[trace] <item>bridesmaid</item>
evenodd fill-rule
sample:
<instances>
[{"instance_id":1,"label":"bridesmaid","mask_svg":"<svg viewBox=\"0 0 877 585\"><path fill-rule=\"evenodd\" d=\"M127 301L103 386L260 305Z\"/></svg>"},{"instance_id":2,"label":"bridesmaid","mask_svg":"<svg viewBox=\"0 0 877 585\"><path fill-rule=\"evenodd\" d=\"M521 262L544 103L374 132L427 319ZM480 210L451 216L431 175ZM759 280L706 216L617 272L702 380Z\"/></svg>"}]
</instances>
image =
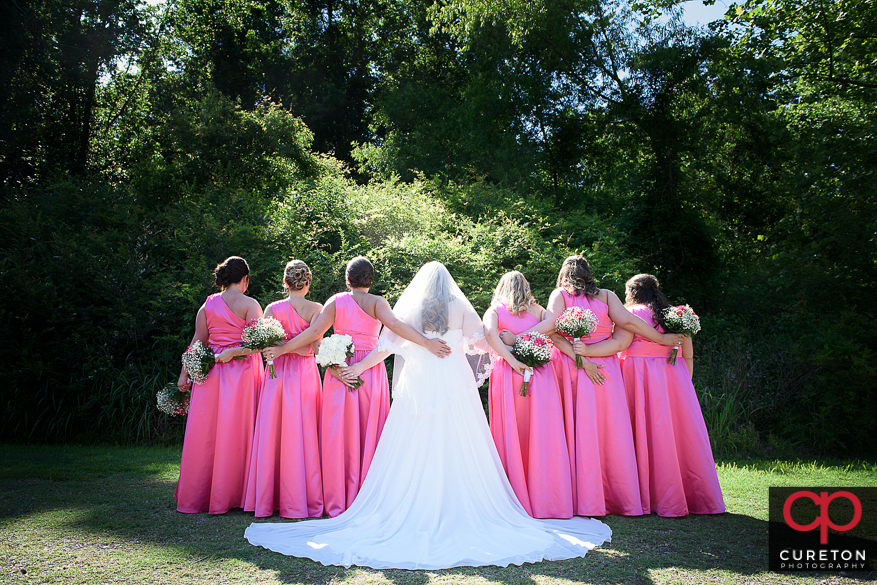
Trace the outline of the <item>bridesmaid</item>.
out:
<instances>
[{"instance_id":1,"label":"bridesmaid","mask_svg":"<svg viewBox=\"0 0 877 585\"><path fill-rule=\"evenodd\" d=\"M563 411L553 366L549 363L532 369L529 396L519 396L523 382L522 371L528 368L514 358L499 336L499 330L508 330L514 334L521 333L543 322L553 323L555 317L536 303L531 294L529 283L519 271L505 273L498 283L492 302L483 319L487 341L499 355L490 376L489 395L489 419L491 432L503 466L517 497L529 515L538 518L571 518L574 512L570 464L563 424Z\"/></svg>"},{"instance_id":2,"label":"bridesmaid","mask_svg":"<svg viewBox=\"0 0 877 585\"><path fill-rule=\"evenodd\" d=\"M320 378L311 345L290 353L284 346L267 348L263 353L267 359L274 360L276 379L266 376L261 392L245 497L244 511L254 511L256 517L269 517L278 509L280 517L291 518L321 517L323 513L323 498L319 441L320 418L322 401ZM322 305L305 299L310 289L312 276L309 267L302 260L292 260L285 266L283 279L289 298L269 304L264 315L279 320L290 338L301 333L320 312Z\"/></svg>"},{"instance_id":3,"label":"bridesmaid","mask_svg":"<svg viewBox=\"0 0 877 585\"><path fill-rule=\"evenodd\" d=\"M324 510L331 517L337 516L352 504L367 473L389 410L389 387L384 362L380 362L360 376L364 383L351 392L341 379L339 368L328 368L323 383L323 399L320 429L320 439ZM428 339L395 317L387 301L368 292L374 281L374 270L370 260L357 256L346 265L346 280L350 291L331 297L310 327L283 346L287 352L302 348L318 340L332 326L335 333L352 335L355 356L348 358L350 365L359 362L375 348L382 323L398 335L424 347L441 358L450 353L448 346L440 339Z\"/></svg>"},{"instance_id":4,"label":"bridesmaid","mask_svg":"<svg viewBox=\"0 0 877 585\"><path fill-rule=\"evenodd\" d=\"M231 256L215 268L215 284L223 291L207 298L196 315L196 328L192 343L197 340L207 344L217 355L215 364L204 383L193 387L183 446L179 478L175 493L178 511L188 513L208 512L212 514L222 514L233 508L242 507L246 476L251 453L256 407L263 374L262 356L255 352L241 348L242 331L248 321L262 317L262 311L257 301L245 295L249 285L249 267L243 258ZM177 384L181 390L187 389L191 383L184 367ZM243 359L233 360L236 356L248 356Z\"/></svg>"},{"instance_id":5,"label":"bridesmaid","mask_svg":"<svg viewBox=\"0 0 877 585\"><path fill-rule=\"evenodd\" d=\"M597 287L587 260L580 256L570 256L564 262L559 273L556 286L549 299L548 310L559 316L566 308L577 306L591 310L598 319L597 330L577 344L578 352L599 367L599 374L577 369L567 340L559 339L553 357L564 410L564 422L571 467L575 514L583 516L602 516L609 513L624 515L641 515L644 511L640 495L635 452L629 412L618 358L615 352L629 342L629 337L619 332L618 337L612 339L613 327L620 327L640 334L656 342L671 345L682 339L682 335L660 334L626 310L614 293ZM608 340L600 352L589 352L590 346Z\"/></svg>"},{"instance_id":6,"label":"bridesmaid","mask_svg":"<svg viewBox=\"0 0 877 585\"><path fill-rule=\"evenodd\" d=\"M641 495L644 513L656 512L661 516L679 517L689 514L713 514L725 512L725 508L705 423L691 378L693 371L693 347L691 338L685 336L680 357L673 366L666 361L672 348L656 344L638 335L620 357L633 427ZM626 282L626 307L650 326L661 331L662 311L671 304L660 290L657 278L648 274L639 274Z\"/></svg>"}]
</instances>

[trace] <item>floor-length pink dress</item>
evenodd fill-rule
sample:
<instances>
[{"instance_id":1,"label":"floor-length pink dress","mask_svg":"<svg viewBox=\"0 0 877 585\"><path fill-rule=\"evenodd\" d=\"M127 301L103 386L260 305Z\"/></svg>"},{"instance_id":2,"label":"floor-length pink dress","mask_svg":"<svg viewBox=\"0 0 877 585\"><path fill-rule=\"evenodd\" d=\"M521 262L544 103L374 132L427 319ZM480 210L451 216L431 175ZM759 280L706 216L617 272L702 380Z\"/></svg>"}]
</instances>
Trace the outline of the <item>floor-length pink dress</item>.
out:
<instances>
[{"instance_id":1,"label":"floor-length pink dress","mask_svg":"<svg viewBox=\"0 0 877 585\"><path fill-rule=\"evenodd\" d=\"M327 371L323 383L323 400L321 420L321 455L325 512L331 517L339 515L353 503L367 473L389 411L389 387L385 365L381 362L362 374L363 384L353 391ZM339 293L333 297L335 301L334 333L351 335L354 345L354 356L347 359L349 365L362 361L376 346L381 323L363 311L349 293Z\"/></svg>"},{"instance_id":2,"label":"floor-length pink dress","mask_svg":"<svg viewBox=\"0 0 877 585\"><path fill-rule=\"evenodd\" d=\"M725 512L725 507L705 423L686 362L680 355L673 366L666 361L673 347L657 344L636 334L629 348L620 354L623 375L633 428L643 509L644 513L656 512L661 516L679 517L689 514L712 514ZM656 325L652 308L642 305L636 305L628 309L652 326Z\"/></svg>"},{"instance_id":3,"label":"floor-length pink dress","mask_svg":"<svg viewBox=\"0 0 877 585\"><path fill-rule=\"evenodd\" d=\"M266 372L261 392L246 490L244 511L254 511L256 517L268 517L278 510L280 516L287 518L321 517L323 513L323 498L319 438L322 399L320 375L311 350L306 356L291 353L283 354L274 360L276 378L271 379ZM273 317L281 322L288 335L295 336L310 325L295 310L287 299L270 304Z\"/></svg>"},{"instance_id":4,"label":"floor-length pink dress","mask_svg":"<svg viewBox=\"0 0 877 585\"><path fill-rule=\"evenodd\" d=\"M530 516L537 518L570 518L574 515L568 451L563 426L563 414L560 396L552 363L535 368L530 381L529 396L520 396L523 379L502 357L496 356L489 387L489 415L490 429L503 467L516 496ZM505 305L500 303L495 308L498 315L499 331L506 329L517 335L540 323L538 319L527 311L516 317Z\"/></svg>"},{"instance_id":5,"label":"floor-length pink dress","mask_svg":"<svg viewBox=\"0 0 877 585\"><path fill-rule=\"evenodd\" d=\"M583 516L600 516L611 513L623 515L641 515L643 511L640 496L635 451L627 401L618 356L614 355L603 357L589 357L585 359L604 367L600 370L606 379L604 385L595 385L582 368L577 370L575 361L556 348L552 356L563 402L565 431L572 472L575 514ZM565 308L576 306L591 310L598 319L597 329L590 336L581 340L588 345L611 338L613 325L608 313L608 304L583 294L575 296L562 289Z\"/></svg>"},{"instance_id":6,"label":"floor-length pink dress","mask_svg":"<svg viewBox=\"0 0 877 585\"><path fill-rule=\"evenodd\" d=\"M180 474L175 493L178 511L189 513L208 512L212 514L222 514L233 508L242 507L246 476L251 453L258 395L262 384L263 370L261 354L254 354L241 359L215 364L203 384L193 384L180 467ZM209 296L204 305L209 336L208 345L217 354L226 349L240 346L245 321L231 310L219 293Z\"/></svg>"}]
</instances>

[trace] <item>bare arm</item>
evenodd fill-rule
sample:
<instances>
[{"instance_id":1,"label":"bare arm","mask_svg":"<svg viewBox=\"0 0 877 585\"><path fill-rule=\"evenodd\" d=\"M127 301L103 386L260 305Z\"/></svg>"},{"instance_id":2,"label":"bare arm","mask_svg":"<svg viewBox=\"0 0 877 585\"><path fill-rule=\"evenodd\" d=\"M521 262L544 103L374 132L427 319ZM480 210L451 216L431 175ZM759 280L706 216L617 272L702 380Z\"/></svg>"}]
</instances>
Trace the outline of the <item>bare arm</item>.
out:
<instances>
[{"instance_id":1,"label":"bare arm","mask_svg":"<svg viewBox=\"0 0 877 585\"><path fill-rule=\"evenodd\" d=\"M693 349L693 341L690 337L686 337L682 345L681 350L682 356L687 364L690 375L693 377L694 362Z\"/></svg>"},{"instance_id":2,"label":"bare arm","mask_svg":"<svg viewBox=\"0 0 877 585\"><path fill-rule=\"evenodd\" d=\"M516 371L523 375L525 370L532 370L530 368L519 361L510 353L508 349L499 337L497 332L498 324L498 316L495 309L491 308L486 311L483 320L485 333L485 337L489 345Z\"/></svg>"},{"instance_id":3,"label":"bare arm","mask_svg":"<svg viewBox=\"0 0 877 585\"><path fill-rule=\"evenodd\" d=\"M682 334L676 334L668 333L662 334L651 327L643 320L626 309L615 294L611 291L607 291L608 295L609 316L617 325L657 343L670 346L681 344L684 338Z\"/></svg>"},{"instance_id":4,"label":"bare arm","mask_svg":"<svg viewBox=\"0 0 877 585\"><path fill-rule=\"evenodd\" d=\"M444 341L438 338L428 339L408 324L398 319L392 311L386 299L378 296L375 306L375 317L394 333L400 337L423 347L438 357L442 358L451 353L450 349Z\"/></svg>"},{"instance_id":5,"label":"bare arm","mask_svg":"<svg viewBox=\"0 0 877 585\"><path fill-rule=\"evenodd\" d=\"M345 368L341 368L340 375L340 379L346 384L350 385L354 380L368 370L382 362L390 355L390 352L385 350L379 351L376 349L370 352L364 359L357 363Z\"/></svg>"},{"instance_id":6,"label":"bare arm","mask_svg":"<svg viewBox=\"0 0 877 585\"><path fill-rule=\"evenodd\" d=\"M203 304L199 309L196 315L195 332L189 345L191 345L196 341L200 341L207 345L209 338L209 333L206 318L205 306ZM189 379L187 370L182 365L180 375L177 386L181 391L185 391L191 384L191 380Z\"/></svg>"},{"instance_id":7,"label":"bare arm","mask_svg":"<svg viewBox=\"0 0 877 585\"><path fill-rule=\"evenodd\" d=\"M633 333L621 327L616 327L611 338L603 341L588 345L580 341L574 344L574 349L576 354L586 357L603 357L613 355L629 347L634 337Z\"/></svg>"}]
</instances>

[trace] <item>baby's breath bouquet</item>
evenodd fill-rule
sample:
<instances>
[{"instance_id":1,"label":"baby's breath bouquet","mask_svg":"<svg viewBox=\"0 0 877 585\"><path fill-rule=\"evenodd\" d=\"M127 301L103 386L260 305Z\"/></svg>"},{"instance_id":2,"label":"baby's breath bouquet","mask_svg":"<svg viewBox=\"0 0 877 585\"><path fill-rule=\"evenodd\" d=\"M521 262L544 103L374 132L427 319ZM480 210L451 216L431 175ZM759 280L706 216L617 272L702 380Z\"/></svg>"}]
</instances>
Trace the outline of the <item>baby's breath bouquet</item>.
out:
<instances>
[{"instance_id":1,"label":"baby's breath bouquet","mask_svg":"<svg viewBox=\"0 0 877 585\"><path fill-rule=\"evenodd\" d=\"M279 343L287 341L289 337L282 324L279 320L271 317L266 318L262 317L247 324L242 333L242 347L251 350L260 351L273 346ZM277 377L275 372L273 360L268 360L268 371L270 380Z\"/></svg>"},{"instance_id":2,"label":"baby's breath bouquet","mask_svg":"<svg viewBox=\"0 0 877 585\"><path fill-rule=\"evenodd\" d=\"M187 371L190 379L197 384L203 384L215 364L215 354L207 345L200 341L196 340L186 351L182 356L182 363Z\"/></svg>"},{"instance_id":3,"label":"baby's breath bouquet","mask_svg":"<svg viewBox=\"0 0 877 585\"><path fill-rule=\"evenodd\" d=\"M690 306L686 305L666 307L663 312L663 326L666 331L670 333L680 333L688 337L691 337L701 330L700 319ZM678 353L678 347L674 347L666 362L675 365L676 357Z\"/></svg>"},{"instance_id":4,"label":"baby's breath bouquet","mask_svg":"<svg viewBox=\"0 0 877 585\"><path fill-rule=\"evenodd\" d=\"M190 398L189 392L182 392L175 383L170 383L156 393L157 405L158 410L171 416L179 416L187 414L189 408Z\"/></svg>"},{"instance_id":5,"label":"baby's breath bouquet","mask_svg":"<svg viewBox=\"0 0 877 585\"><path fill-rule=\"evenodd\" d=\"M524 364L533 368L541 366L550 362L551 354L553 345L547 337L539 333L528 333L517 336L512 351L513 356ZM520 396L529 396L529 383L532 372L528 370L524 375L524 381L521 388Z\"/></svg>"},{"instance_id":6,"label":"baby's breath bouquet","mask_svg":"<svg viewBox=\"0 0 877 585\"><path fill-rule=\"evenodd\" d=\"M323 367L340 366L347 365L346 359L354 355L354 344L350 335L334 334L322 340L318 353L315 359L318 364ZM348 388L349 391L356 389L363 384L362 378L358 378L352 388Z\"/></svg>"},{"instance_id":7,"label":"baby's breath bouquet","mask_svg":"<svg viewBox=\"0 0 877 585\"><path fill-rule=\"evenodd\" d=\"M578 341L583 337L588 337L591 333L595 331L598 324L598 320L594 313L589 309L585 309L575 306L567 309L555 320L555 329L559 332L573 338L574 341ZM578 370L583 368L582 356L576 354L576 366Z\"/></svg>"}]
</instances>

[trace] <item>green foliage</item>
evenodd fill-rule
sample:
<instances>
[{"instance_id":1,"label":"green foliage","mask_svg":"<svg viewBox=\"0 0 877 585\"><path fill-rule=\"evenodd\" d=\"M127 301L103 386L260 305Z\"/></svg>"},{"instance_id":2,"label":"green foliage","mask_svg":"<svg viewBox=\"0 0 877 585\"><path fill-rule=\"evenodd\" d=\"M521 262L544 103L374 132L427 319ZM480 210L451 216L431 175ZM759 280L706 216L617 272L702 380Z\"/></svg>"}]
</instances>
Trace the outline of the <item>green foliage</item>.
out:
<instances>
[{"instance_id":1,"label":"green foliage","mask_svg":"<svg viewBox=\"0 0 877 585\"><path fill-rule=\"evenodd\" d=\"M671 300L692 303L704 319L695 379L717 449L737 453L783 447L871 452L877 416L877 388L874 377L877 201L873 169L876 158L875 3L747 0L709 30L682 26L677 1L575 0L570 3L470 0L444 2L184 0L145 7L133 2L76 2L7 2L0 11L5 49L0 59L0 315L5 390L0 391L0 437L19 440L172 441L179 429L154 416L151 395L178 371L178 356L193 331L192 315L211 289L211 267L230 254L245 255L252 269L252 293L263 305L280 297L282 265L292 257L304 259L316 274L311 297L321 302L344 287L343 266L356 253L371 257L379 272L374 290L393 301L423 261L443 260L482 312L501 273L515 268L527 275L540 302L548 299L561 259L572 252L587 255L601 285L621 294L624 281L635 272L654 272Z\"/></svg>"}]
</instances>

